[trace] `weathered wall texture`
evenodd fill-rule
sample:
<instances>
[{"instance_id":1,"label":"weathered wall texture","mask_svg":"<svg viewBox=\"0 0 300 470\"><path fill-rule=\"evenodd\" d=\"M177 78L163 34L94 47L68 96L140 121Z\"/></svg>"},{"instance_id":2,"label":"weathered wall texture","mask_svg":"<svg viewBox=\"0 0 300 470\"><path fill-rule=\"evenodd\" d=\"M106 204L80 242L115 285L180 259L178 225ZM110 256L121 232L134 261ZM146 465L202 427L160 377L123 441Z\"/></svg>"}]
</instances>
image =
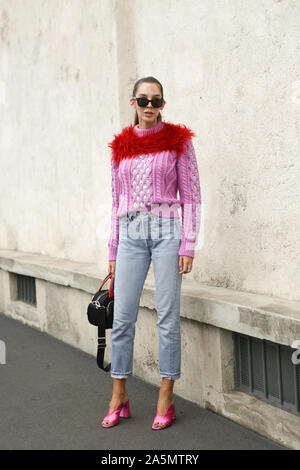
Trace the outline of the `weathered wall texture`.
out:
<instances>
[{"instance_id":1,"label":"weathered wall texture","mask_svg":"<svg viewBox=\"0 0 300 470\"><path fill-rule=\"evenodd\" d=\"M300 53L300 2L293 0L254 0L250 2L235 0L79 0L26 1L0 0L0 150L1 154L0 247L38 253L87 262L98 260L100 266L106 265L111 199L109 142L122 127L131 123L134 115L129 100L135 80L151 74L163 83L166 102L163 119L192 127L197 136L194 140L198 160L203 204L201 235L191 277L202 283L300 300L300 191L299 131L300 127Z\"/></svg>"}]
</instances>

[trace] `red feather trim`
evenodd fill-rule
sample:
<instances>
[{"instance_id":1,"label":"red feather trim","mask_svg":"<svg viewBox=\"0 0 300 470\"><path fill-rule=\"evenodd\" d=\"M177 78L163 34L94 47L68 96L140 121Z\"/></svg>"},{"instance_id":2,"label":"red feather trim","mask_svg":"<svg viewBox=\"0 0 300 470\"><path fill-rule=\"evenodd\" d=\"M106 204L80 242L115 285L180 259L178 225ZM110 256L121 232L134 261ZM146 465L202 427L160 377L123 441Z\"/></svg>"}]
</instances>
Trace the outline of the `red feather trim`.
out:
<instances>
[{"instance_id":1,"label":"red feather trim","mask_svg":"<svg viewBox=\"0 0 300 470\"><path fill-rule=\"evenodd\" d=\"M164 125L162 129L154 133L140 136L135 134L133 125L125 127L119 134L115 135L113 141L108 144L112 151L112 159L115 159L118 166L122 158L132 158L138 155L143 154L154 153L167 150L170 151L176 151L178 158L183 150L187 140L195 135L193 131L184 125L178 124L174 124L163 121Z\"/></svg>"}]
</instances>

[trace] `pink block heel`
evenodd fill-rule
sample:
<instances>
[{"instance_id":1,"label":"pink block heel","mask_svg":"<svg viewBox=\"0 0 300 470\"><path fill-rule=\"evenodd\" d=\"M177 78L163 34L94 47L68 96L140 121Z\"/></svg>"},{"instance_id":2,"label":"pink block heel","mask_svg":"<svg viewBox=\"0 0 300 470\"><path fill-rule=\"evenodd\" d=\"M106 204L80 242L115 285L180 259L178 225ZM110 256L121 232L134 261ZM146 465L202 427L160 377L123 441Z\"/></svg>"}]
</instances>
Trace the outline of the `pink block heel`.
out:
<instances>
[{"instance_id":1,"label":"pink block heel","mask_svg":"<svg viewBox=\"0 0 300 470\"><path fill-rule=\"evenodd\" d=\"M174 403L169 406L169 407L166 412L163 416L159 415L156 409L156 414L154 420L152 424L152 429L157 430L163 429L171 425L171 424L176 418L175 411L175 407ZM157 423L162 423L162 425L155 427L154 425Z\"/></svg>"},{"instance_id":2,"label":"pink block heel","mask_svg":"<svg viewBox=\"0 0 300 470\"><path fill-rule=\"evenodd\" d=\"M122 403L118 406L114 412L110 413L109 412L109 408L106 415L103 419L101 424L103 428L104 427L107 428L115 426L120 423L119 422L119 417L128 418L130 417L130 410L129 399L126 403ZM103 422L107 420L111 421L110 422L110 424L106 424Z\"/></svg>"},{"instance_id":3,"label":"pink block heel","mask_svg":"<svg viewBox=\"0 0 300 470\"><path fill-rule=\"evenodd\" d=\"M125 418L130 418L131 416L130 409L129 398L128 401L125 403L123 403L123 406L120 413L120 417Z\"/></svg>"}]
</instances>

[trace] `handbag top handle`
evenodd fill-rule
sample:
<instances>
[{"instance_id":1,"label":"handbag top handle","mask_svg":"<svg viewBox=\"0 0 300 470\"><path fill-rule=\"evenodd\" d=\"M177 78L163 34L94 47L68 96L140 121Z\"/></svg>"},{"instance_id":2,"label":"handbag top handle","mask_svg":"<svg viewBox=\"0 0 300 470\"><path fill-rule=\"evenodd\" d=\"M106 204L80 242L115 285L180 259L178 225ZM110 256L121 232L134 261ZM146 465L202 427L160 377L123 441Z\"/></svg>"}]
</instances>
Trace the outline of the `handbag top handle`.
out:
<instances>
[{"instance_id":1,"label":"handbag top handle","mask_svg":"<svg viewBox=\"0 0 300 470\"><path fill-rule=\"evenodd\" d=\"M112 278L112 274L108 274L103 281L99 289L99 291L101 290L103 285L107 282L108 279L111 279L110 285L109 288L109 298L112 298L113 296L114 279L115 278Z\"/></svg>"}]
</instances>

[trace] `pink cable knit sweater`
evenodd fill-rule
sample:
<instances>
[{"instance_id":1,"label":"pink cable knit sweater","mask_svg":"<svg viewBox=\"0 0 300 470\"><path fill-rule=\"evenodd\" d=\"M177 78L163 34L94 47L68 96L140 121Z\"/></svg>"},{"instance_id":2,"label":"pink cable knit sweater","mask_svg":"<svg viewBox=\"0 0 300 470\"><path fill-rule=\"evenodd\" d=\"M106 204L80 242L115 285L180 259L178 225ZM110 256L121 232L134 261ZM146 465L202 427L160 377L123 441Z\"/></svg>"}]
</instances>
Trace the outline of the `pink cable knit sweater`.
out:
<instances>
[{"instance_id":1,"label":"pink cable knit sweater","mask_svg":"<svg viewBox=\"0 0 300 470\"><path fill-rule=\"evenodd\" d=\"M119 240L119 218L131 211L150 211L155 214L165 217L179 217L178 208L181 207L182 229L182 236L178 254L194 258L194 250L197 243L200 228L201 206L201 195L198 168L194 147L190 136L186 142L182 153L178 156L176 152L167 150L137 155L136 158L123 158L118 165L115 159L111 159L112 191L112 201L111 230L108 244L109 252L109 260L116 260ZM140 129L138 124L133 127L134 134L139 137L149 135L155 139L157 134L163 129L164 121L159 121L154 128L146 129ZM176 199L178 190L180 199Z\"/></svg>"}]
</instances>

